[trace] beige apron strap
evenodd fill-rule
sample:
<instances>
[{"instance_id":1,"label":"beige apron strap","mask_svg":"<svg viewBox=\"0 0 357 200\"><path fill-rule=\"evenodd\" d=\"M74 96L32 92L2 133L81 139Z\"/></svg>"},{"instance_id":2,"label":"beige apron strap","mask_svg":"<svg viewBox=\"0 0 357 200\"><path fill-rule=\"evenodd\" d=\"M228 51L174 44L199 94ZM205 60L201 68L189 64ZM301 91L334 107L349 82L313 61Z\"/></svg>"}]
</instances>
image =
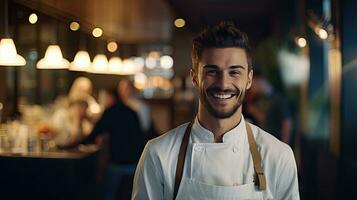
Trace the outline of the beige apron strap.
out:
<instances>
[{"instance_id":1,"label":"beige apron strap","mask_svg":"<svg viewBox=\"0 0 357 200\"><path fill-rule=\"evenodd\" d=\"M256 175L257 179L255 179L255 184L258 185L260 191L261 190L265 190L266 188L266 179L262 168L261 159L260 155L258 151L257 145L254 138L251 127L250 126L247 122L246 125L246 127L248 139L249 144L254 166L254 168Z\"/></svg>"},{"instance_id":2,"label":"beige apron strap","mask_svg":"<svg viewBox=\"0 0 357 200\"><path fill-rule=\"evenodd\" d=\"M174 188L174 192L173 199L175 199L177 195L180 184L182 177L184 167L186 152L187 147L189 142L189 138L191 130L193 123L193 121L191 121L187 127L184 134L181 144L179 152L178 159L176 167L175 182Z\"/></svg>"}]
</instances>

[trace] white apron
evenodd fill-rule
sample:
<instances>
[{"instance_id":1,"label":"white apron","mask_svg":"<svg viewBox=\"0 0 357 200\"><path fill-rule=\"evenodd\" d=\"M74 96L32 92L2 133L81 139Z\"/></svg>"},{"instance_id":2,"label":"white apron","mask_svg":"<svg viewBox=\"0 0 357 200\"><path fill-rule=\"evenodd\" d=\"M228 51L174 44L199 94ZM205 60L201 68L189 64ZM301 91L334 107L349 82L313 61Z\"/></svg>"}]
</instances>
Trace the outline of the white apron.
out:
<instances>
[{"instance_id":1,"label":"white apron","mask_svg":"<svg viewBox=\"0 0 357 200\"><path fill-rule=\"evenodd\" d=\"M184 162L185 157L190 133L191 132L192 122L191 122L186 129L180 149L178 160L176 168L175 184L174 193L173 199L180 200L240 200L244 199L245 200L250 199L254 200L263 199L262 191L266 189L266 182L265 177L263 171L261 167L261 159L259 154L257 148L251 129L248 124L246 124L248 140L249 142L250 150L253 160L254 166L254 170L256 174L256 181L252 183L235 186L219 186L206 184L189 178L182 177Z\"/></svg>"}]
</instances>

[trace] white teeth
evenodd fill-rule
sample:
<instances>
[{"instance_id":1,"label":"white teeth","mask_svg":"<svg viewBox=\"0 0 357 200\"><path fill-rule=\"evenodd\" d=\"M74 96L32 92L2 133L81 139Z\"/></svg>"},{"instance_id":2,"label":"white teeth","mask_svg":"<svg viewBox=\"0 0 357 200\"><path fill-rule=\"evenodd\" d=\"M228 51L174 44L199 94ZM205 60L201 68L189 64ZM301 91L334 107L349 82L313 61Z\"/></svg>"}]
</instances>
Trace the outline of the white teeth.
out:
<instances>
[{"instance_id":1,"label":"white teeth","mask_svg":"<svg viewBox=\"0 0 357 200\"><path fill-rule=\"evenodd\" d=\"M223 99L228 99L232 97L234 95L230 94L214 94L212 95L216 98Z\"/></svg>"}]
</instances>

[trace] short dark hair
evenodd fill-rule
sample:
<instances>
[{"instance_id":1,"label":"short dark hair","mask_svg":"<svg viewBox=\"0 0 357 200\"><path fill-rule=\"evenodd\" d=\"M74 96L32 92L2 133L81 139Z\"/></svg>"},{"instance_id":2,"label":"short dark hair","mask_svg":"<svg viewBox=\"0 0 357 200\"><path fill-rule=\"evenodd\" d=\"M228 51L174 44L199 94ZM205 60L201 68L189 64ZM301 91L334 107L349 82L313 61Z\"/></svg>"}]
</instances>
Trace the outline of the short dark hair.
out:
<instances>
[{"instance_id":1,"label":"short dark hair","mask_svg":"<svg viewBox=\"0 0 357 200\"><path fill-rule=\"evenodd\" d=\"M251 70L252 66L251 51L247 35L243 32L242 32L235 26L233 22L222 21L218 24L214 26L210 26L202 31L193 39L192 56L192 65L193 69L197 74L199 59L200 61L204 49L209 48L221 48L236 47L244 49L246 53L248 62L248 69Z\"/></svg>"}]
</instances>

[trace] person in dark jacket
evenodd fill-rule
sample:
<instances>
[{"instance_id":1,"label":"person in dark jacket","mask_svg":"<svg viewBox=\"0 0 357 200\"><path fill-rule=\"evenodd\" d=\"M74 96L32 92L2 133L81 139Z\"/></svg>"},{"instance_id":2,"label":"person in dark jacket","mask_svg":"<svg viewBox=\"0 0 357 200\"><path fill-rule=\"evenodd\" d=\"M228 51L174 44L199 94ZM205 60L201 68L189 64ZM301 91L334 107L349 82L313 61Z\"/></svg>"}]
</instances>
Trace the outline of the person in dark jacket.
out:
<instances>
[{"instance_id":1,"label":"person in dark jacket","mask_svg":"<svg viewBox=\"0 0 357 200\"><path fill-rule=\"evenodd\" d=\"M90 135L85 139L84 143L93 143L98 136L105 134L109 136L108 142L109 144L109 164L107 169L107 173L105 191L105 199L115 199L117 191L121 184L121 181L124 176L133 176L136 166L143 148L146 142L146 137L140 127L139 119L135 111L134 111L116 98L117 102L112 106L106 109L101 117L95 125ZM116 93L112 94L117 97Z\"/></svg>"}]
</instances>

